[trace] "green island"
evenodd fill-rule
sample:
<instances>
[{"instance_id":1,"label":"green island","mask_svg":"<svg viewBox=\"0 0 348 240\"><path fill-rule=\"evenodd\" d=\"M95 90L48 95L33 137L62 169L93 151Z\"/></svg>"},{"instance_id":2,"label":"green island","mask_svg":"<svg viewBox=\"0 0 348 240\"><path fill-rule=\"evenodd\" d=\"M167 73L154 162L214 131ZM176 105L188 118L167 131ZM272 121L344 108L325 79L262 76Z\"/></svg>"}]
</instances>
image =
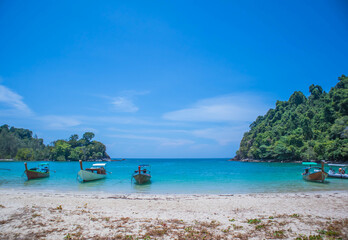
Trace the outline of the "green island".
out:
<instances>
[{"instance_id":1,"label":"green island","mask_svg":"<svg viewBox=\"0 0 348 240\"><path fill-rule=\"evenodd\" d=\"M303 160L328 160L334 162L348 162L348 77L343 75L338 78L338 82L328 93L324 91L321 86L311 84L309 88L310 95L307 98L302 92L298 91L294 92L290 97L288 101L277 101L275 109L271 109L263 116L259 116L250 126L250 130L245 133L241 141L239 150L237 151L235 159L240 160L250 159L257 160L292 161Z\"/></svg>"},{"instance_id":2,"label":"green island","mask_svg":"<svg viewBox=\"0 0 348 240\"><path fill-rule=\"evenodd\" d=\"M109 155L106 152L106 146L102 143L94 140L92 141L95 135L91 132L85 132L81 139L76 133L70 136L69 140L57 140L48 145L43 144L43 139L37 137L36 134L33 138L33 132L27 129L11 127L5 124L0 127L0 159L8 159L32 161L33 160L47 160L66 161L91 160L110 159Z\"/></svg>"}]
</instances>

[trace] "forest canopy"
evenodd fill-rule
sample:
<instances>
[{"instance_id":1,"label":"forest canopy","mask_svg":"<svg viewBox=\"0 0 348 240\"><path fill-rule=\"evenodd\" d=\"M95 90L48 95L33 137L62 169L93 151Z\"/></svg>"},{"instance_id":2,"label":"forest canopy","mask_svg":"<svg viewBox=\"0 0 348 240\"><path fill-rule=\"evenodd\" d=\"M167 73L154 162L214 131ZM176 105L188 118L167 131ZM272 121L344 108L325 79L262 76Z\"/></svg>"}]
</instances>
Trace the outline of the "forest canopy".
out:
<instances>
[{"instance_id":1,"label":"forest canopy","mask_svg":"<svg viewBox=\"0 0 348 240\"><path fill-rule=\"evenodd\" d=\"M81 138L76 134L71 135L68 140L57 140L48 145L43 144L43 139L39 138L35 135L33 138L33 132L27 129L11 127L7 125L2 125L0 128L0 159L33 160L50 160L65 161L69 160L73 161L84 160L95 160L99 159L110 158L106 152L106 148L104 144L100 142L92 140L95 135L91 132L85 132Z\"/></svg>"},{"instance_id":2,"label":"forest canopy","mask_svg":"<svg viewBox=\"0 0 348 240\"><path fill-rule=\"evenodd\" d=\"M275 109L271 109L263 116L259 116L250 126L250 130L244 134L240 147L236 155L236 159L273 159L281 161L286 160L326 160L344 162L348 161L348 77L344 75L338 78L338 83L327 93L323 90L321 86L312 84L309 88L310 95L307 98L302 92L298 91L294 92L290 97L288 101L277 101Z\"/></svg>"}]
</instances>

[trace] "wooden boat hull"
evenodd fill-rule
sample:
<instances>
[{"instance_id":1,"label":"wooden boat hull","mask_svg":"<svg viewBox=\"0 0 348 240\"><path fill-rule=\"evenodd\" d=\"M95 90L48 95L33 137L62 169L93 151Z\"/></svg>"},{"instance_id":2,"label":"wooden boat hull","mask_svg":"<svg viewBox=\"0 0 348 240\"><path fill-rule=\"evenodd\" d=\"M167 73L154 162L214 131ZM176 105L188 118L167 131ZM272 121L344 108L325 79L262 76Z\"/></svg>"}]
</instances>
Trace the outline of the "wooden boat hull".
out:
<instances>
[{"instance_id":1,"label":"wooden boat hull","mask_svg":"<svg viewBox=\"0 0 348 240\"><path fill-rule=\"evenodd\" d=\"M35 171L31 170L25 170L25 174L27 175L28 180L40 178L44 178L49 177L49 172L46 173L42 172Z\"/></svg>"},{"instance_id":2,"label":"wooden boat hull","mask_svg":"<svg viewBox=\"0 0 348 240\"><path fill-rule=\"evenodd\" d=\"M319 172L315 172L310 174L303 175L303 179L307 181L322 182L324 182L328 175L328 173L320 171L317 171Z\"/></svg>"},{"instance_id":3,"label":"wooden boat hull","mask_svg":"<svg viewBox=\"0 0 348 240\"><path fill-rule=\"evenodd\" d=\"M78 173L78 175L83 182L92 181L106 178L106 174L99 174L84 170L80 170Z\"/></svg>"},{"instance_id":4,"label":"wooden boat hull","mask_svg":"<svg viewBox=\"0 0 348 240\"><path fill-rule=\"evenodd\" d=\"M135 180L137 184L144 184L150 182L151 176L152 175L146 174L137 174L133 175L133 177Z\"/></svg>"}]
</instances>

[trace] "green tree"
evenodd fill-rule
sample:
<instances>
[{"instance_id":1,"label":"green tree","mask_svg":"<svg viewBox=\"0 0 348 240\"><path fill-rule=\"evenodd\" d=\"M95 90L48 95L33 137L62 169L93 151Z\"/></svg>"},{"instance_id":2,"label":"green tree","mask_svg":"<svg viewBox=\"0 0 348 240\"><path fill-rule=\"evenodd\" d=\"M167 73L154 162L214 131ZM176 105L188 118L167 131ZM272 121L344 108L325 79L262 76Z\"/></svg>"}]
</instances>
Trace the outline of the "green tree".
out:
<instances>
[{"instance_id":1,"label":"green tree","mask_svg":"<svg viewBox=\"0 0 348 240\"><path fill-rule=\"evenodd\" d=\"M58 140L54 142L53 150L52 148L51 153L51 159L60 161L64 161L67 159L70 154L71 147L66 141L62 140Z\"/></svg>"},{"instance_id":2,"label":"green tree","mask_svg":"<svg viewBox=\"0 0 348 240\"><path fill-rule=\"evenodd\" d=\"M95 134L91 132L87 132L83 134L83 139L88 143L90 143L93 138L94 138Z\"/></svg>"},{"instance_id":3,"label":"green tree","mask_svg":"<svg viewBox=\"0 0 348 240\"><path fill-rule=\"evenodd\" d=\"M74 135L71 135L68 142L71 146L71 147L75 148L74 147L78 146L78 139L80 137L76 134L72 134Z\"/></svg>"},{"instance_id":4,"label":"green tree","mask_svg":"<svg viewBox=\"0 0 348 240\"><path fill-rule=\"evenodd\" d=\"M70 155L68 157L69 160L76 161L80 160L82 155L83 155L83 153L81 147L77 147L72 149L71 148Z\"/></svg>"},{"instance_id":5,"label":"green tree","mask_svg":"<svg viewBox=\"0 0 348 240\"><path fill-rule=\"evenodd\" d=\"M314 100L320 98L320 97L323 92L323 90L321 86L312 84L309 88L310 94L311 92L310 99L310 100Z\"/></svg>"},{"instance_id":6,"label":"green tree","mask_svg":"<svg viewBox=\"0 0 348 240\"><path fill-rule=\"evenodd\" d=\"M22 148L18 149L15 159L22 160L35 160L35 154L33 149L29 148Z\"/></svg>"},{"instance_id":7,"label":"green tree","mask_svg":"<svg viewBox=\"0 0 348 240\"><path fill-rule=\"evenodd\" d=\"M331 127L329 133L330 138L332 139L341 138L345 138L347 130L348 124L348 116L345 116L335 120L335 122Z\"/></svg>"},{"instance_id":8,"label":"green tree","mask_svg":"<svg viewBox=\"0 0 348 240\"><path fill-rule=\"evenodd\" d=\"M289 101L289 103L292 105L296 105L296 106L301 104L305 102L306 101L306 97L305 96L302 92L298 91L296 91L290 96Z\"/></svg>"},{"instance_id":9,"label":"green tree","mask_svg":"<svg viewBox=\"0 0 348 240\"><path fill-rule=\"evenodd\" d=\"M271 109L263 116L259 116L250 126L250 130L244 134L237 152L237 158L241 159L245 158L264 159L292 160L325 159L333 161L348 161L348 77L344 75L338 78L338 83L327 94L320 86L312 84L309 88L310 95L307 99L302 92L297 91L292 94L288 101L277 101L275 109Z\"/></svg>"},{"instance_id":10,"label":"green tree","mask_svg":"<svg viewBox=\"0 0 348 240\"><path fill-rule=\"evenodd\" d=\"M94 137L94 133L90 132L86 132L81 139L78 139L78 135L76 134L71 135L68 141L62 140L58 140L47 146L43 143L43 139L39 138L35 135L34 138L32 131L26 129L11 127L5 124L5 125L0 126L0 158L12 158L20 160L51 160L64 161L69 160L76 161L80 159L85 160L94 160L104 158L110 158L106 151L105 145L97 141L91 141Z\"/></svg>"}]
</instances>

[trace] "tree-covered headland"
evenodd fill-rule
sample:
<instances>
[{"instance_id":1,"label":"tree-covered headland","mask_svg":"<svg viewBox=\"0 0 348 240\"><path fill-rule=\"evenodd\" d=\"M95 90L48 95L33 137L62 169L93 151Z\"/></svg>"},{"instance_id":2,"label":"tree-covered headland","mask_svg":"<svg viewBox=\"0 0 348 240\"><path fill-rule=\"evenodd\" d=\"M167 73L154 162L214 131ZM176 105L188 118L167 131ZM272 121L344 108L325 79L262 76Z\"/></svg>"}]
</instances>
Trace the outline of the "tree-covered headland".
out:
<instances>
[{"instance_id":1,"label":"tree-covered headland","mask_svg":"<svg viewBox=\"0 0 348 240\"><path fill-rule=\"evenodd\" d=\"M0 126L0 157L1 159L32 160L50 160L65 161L69 160L73 161L84 160L95 160L107 158L108 160L110 157L106 152L106 148L104 144L94 140L92 141L95 135L91 132L85 132L80 140L78 135L74 134L67 140L57 140L48 145L43 144L43 139L39 138L35 135L34 138L32 131L26 129L11 127L7 125Z\"/></svg>"},{"instance_id":2,"label":"tree-covered headland","mask_svg":"<svg viewBox=\"0 0 348 240\"><path fill-rule=\"evenodd\" d=\"M263 116L259 116L250 126L250 130L244 134L240 147L236 155L237 159L285 160L326 160L344 162L348 162L348 77L344 75L338 78L338 83L328 93L324 91L321 86L311 84L309 88L310 95L307 98L302 92L298 91L294 92L290 97L288 101L277 101L275 109L271 109Z\"/></svg>"}]
</instances>

